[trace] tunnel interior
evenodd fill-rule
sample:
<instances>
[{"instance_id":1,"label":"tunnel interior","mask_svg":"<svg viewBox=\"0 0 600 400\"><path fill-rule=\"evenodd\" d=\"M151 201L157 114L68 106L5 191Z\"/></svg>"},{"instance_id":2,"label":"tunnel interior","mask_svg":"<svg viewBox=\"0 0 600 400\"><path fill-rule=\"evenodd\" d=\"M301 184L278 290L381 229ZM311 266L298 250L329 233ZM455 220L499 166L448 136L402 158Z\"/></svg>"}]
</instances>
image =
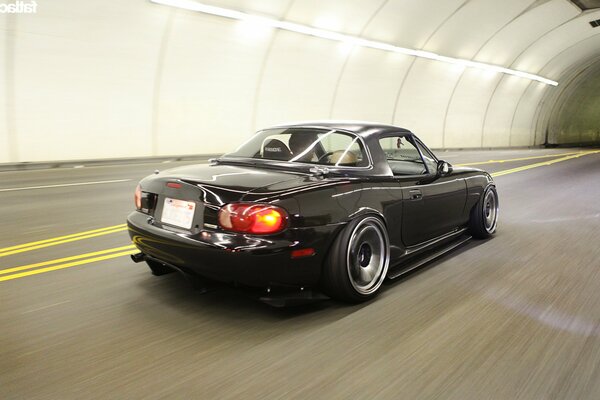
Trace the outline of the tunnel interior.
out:
<instances>
[{"instance_id":1,"label":"tunnel interior","mask_svg":"<svg viewBox=\"0 0 600 400\"><path fill-rule=\"evenodd\" d=\"M461 400L600 399L600 6L597 0L0 0L0 399L436 399Z\"/></svg>"}]
</instances>

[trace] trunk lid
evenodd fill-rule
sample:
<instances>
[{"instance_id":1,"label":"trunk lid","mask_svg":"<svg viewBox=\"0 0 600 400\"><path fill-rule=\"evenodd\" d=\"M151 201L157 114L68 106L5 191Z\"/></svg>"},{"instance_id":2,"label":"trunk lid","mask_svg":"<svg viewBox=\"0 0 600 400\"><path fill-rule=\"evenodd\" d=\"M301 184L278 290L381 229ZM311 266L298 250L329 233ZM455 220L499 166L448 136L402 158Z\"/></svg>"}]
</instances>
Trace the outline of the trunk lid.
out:
<instances>
[{"instance_id":1,"label":"trunk lid","mask_svg":"<svg viewBox=\"0 0 600 400\"><path fill-rule=\"evenodd\" d=\"M205 228L214 229L218 226L217 216L219 208L226 203L238 201L257 201L268 202L308 190L337 184L341 178L326 178L316 177L303 171L295 171L247 166L215 164L217 165L194 165L175 168L149 176L141 181L142 192L151 197L148 213L153 217L152 223L168 229L182 229L187 232L196 233ZM186 212L186 207L195 208ZM180 220L186 223L171 223Z\"/></svg>"},{"instance_id":2,"label":"trunk lid","mask_svg":"<svg viewBox=\"0 0 600 400\"><path fill-rule=\"evenodd\" d=\"M284 189L303 186L311 182L310 176L302 172L284 171L274 169L258 168L251 166L221 165L193 165L168 170L153 176L153 180L158 180L162 182L179 181L205 190L205 201L219 206L228 202L241 200L249 193Z\"/></svg>"}]
</instances>

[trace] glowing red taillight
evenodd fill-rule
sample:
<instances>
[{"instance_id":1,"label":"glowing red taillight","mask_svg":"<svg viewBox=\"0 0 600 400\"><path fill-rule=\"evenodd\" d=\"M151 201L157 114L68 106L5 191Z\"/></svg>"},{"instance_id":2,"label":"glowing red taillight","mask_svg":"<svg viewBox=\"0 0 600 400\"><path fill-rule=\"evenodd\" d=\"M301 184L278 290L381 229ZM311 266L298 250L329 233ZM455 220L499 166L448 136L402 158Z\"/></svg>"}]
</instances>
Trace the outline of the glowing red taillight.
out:
<instances>
[{"instance_id":1,"label":"glowing red taillight","mask_svg":"<svg viewBox=\"0 0 600 400\"><path fill-rule=\"evenodd\" d=\"M267 204L235 203L224 205L219 211L218 218L219 224L223 229L241 233L264 234L271 234L281 231L286 228L287 220L287 215L286 211L279 207Z\"/></svg>"},{"instance_id":2,"label":"glowing red taillight","mask_svg":"<svg viewBox=\"0 0 600 400\"><path fill-rule=\"evenodd\" d=\"M138 184L135 190L134 199L135 205L138 210L142 208L142 204L141 197L142 193L141 190L141 186Z\"/></svg>"}]
</instances>

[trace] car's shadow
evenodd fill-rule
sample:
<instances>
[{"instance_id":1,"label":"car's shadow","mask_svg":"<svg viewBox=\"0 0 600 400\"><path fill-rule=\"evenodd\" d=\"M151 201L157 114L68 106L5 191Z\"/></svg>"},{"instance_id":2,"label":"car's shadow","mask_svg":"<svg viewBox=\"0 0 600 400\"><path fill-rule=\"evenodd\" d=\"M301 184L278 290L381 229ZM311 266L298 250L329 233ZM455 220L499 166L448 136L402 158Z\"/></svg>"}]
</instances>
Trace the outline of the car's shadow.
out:
<instances>
[{"instance_id":1,"label":"car's shadow","mask_svg":"<svg viewBox=\"0 0 600 400\"><path fill-rule=\"evenodd\" d=\"M270 323L285 321L308 321L319 324L326 323L343 318L364 308L376 306L378 298L361 304L348 304L333 300L324 300L292 307L273 307L259 301L261 293L255 290L224 285L216 285L205 292L198 290L180 273L174 273L158 277L152 276L146 268L141 269L138 287L143 292L142 296L148 296L155 305L158 301L159 306L147 315L153 315L164 310L175 311L179 314L185 313L186 318L193 318L204 319L208 317L218 320L226 324L253 321L260 321ZM386 280L382 288L382 294L390 290L401 290L401 283L434 268L449 259L488 242L485 240L473 240L393 280Z\"/></svg>"},{"instance_id":2,"label":"car's shadow","mask_svg":"<svg viewBox=\"0 0 600 400\"><path fill-rule=\"evenodd\" d=\"M206 292L198 291L181 273L174 273L158 277L152 276L149 271L144 277L140 277L138 288L143 290L142 296L150 297L153 303L159 302L160 307L155 307L153 311L147 314L151 316L157 313L175 311L179 314L185 313L186 318L195 318L202 320L209 318L217 320L226 325L235 324L243 324L254 328L260 326L260 322L272 323L298 320L324 323L339 319L355 312L368 305L371 302L355 305L350 305L330 300L324 300L291 307L273 307L264 303L259 300L261 293L255 290L224 285L217 285Z\"/></svg>"}]
</instances>

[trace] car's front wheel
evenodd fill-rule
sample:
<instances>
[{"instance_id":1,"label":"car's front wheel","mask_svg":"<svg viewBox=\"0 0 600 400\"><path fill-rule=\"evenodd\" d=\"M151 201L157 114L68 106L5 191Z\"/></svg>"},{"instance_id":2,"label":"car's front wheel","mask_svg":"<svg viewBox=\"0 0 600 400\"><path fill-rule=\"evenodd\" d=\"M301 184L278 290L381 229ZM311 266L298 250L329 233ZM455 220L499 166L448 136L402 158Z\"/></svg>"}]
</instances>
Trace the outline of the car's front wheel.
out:
<instances>
[{"instance_id":1,"label":"car's front wheel","mask_svg":"<svg viewBox=\"0 0 600 400\"><path fill-rule=\"evenodd\" d=\"M381 219L375 216L368 216L352 220L336 238L328 255L324 269L324 290L331 296L337 299L354 303L369 300L377 294L386 276L389 263L389 241L386 229Z\"/></svg>"},{"instance_id":2,"label":"car's front wheel","mask_svg":"<svg viewBox=\"0 0 600 400\"><path fill-rule=\"evenodd\" d=\"M488 186L479 200L471 211L469 226L469 231L475 238L484 239L489 237L495 233L497 227L498 213L499 208L497 191L494 186Z\"/></svg>"}]
</instances>

